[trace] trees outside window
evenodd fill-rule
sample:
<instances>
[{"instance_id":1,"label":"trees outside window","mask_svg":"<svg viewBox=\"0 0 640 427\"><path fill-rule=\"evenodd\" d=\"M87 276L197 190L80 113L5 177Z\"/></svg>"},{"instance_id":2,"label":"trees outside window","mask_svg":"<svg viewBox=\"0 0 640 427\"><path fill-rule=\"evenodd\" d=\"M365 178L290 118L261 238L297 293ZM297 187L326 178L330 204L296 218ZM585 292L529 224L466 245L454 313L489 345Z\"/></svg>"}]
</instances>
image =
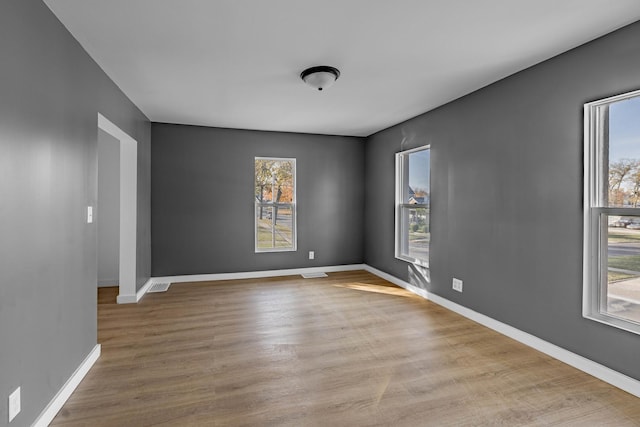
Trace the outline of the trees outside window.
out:
<instances>
[{"instance_id":1,"label":"trees outside window","mask_svg":"<svg viewBox=\"0 0 640 427\"><path fill-rule=\"evenodd\" d=\"M296 164L295 159L281 158L267 158L255 157L255 252L296 251L296 227L295 174Z\"/></svg>"}]
</instances>

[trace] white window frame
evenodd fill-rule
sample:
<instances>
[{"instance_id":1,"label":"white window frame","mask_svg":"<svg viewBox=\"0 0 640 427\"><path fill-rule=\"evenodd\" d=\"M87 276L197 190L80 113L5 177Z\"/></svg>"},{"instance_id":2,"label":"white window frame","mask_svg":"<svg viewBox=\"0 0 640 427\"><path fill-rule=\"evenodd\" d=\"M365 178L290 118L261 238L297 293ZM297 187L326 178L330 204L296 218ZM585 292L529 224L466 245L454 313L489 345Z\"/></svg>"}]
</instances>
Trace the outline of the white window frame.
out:
<instances>
[{"instance_id":1,"label":"white window frame","mask_svg":"<svg viewBox=\"0 0 640 427\"><path fill-rule=\"evenodd\" d=\"M624 318L615 316L606 311L607 285L607 244L608 226L607 215L640 215L640 208L610 207L606 204L604 195L609 190L606 186L604 162L609 161L606 149L604 119L608 115L607 106L616 102L640 96L640 90L635 91L584 104L584 204L583 253L583 317L640 335L640 324Z\"/></svg>"},{"instance_id":2,"label":"white window frame","mask_svg":"<svg viewBox=\"0 0 640 427\"><path fill-rule=\"evenodd\" d=\"M404 253L404 249L407 245L408 235L405 235L406 226L403 220L403 210L408 209L424 208L428 210L429 214L429 224L431 223L430 206L430 200L428 204L410 204L404 203L404 192L409 184L408 167L407 167L409 155L416 152L430 150L430 144L412 149L399 152L395 154L396 170L395 223L395 258L427 268L429 267L429 258L423 259L412 257ZM430 198L430 189L426 189L429 191Z\"/></svg>"},{"instance_id":3,"label":"white window frame","mask_svg":"<svg viewBox=\"0 0 640 427\"><path fill-rule=\"evenodd\" d=\"M254 213L254 247L255 253L286 252L293 252L297 251L297 205L296 201L297 183L297 167L295 158L269 157L254 157L254 193L255 191L255 164L258 160L281 161L293 162L293 187L292 202L288 203L260 202L254 198L255 202ZM258 211L261 206L271 208L273 213L275 207L290 207L292 214L292 246L284 248L258 248Z\"/></svg>"}]
</instances>

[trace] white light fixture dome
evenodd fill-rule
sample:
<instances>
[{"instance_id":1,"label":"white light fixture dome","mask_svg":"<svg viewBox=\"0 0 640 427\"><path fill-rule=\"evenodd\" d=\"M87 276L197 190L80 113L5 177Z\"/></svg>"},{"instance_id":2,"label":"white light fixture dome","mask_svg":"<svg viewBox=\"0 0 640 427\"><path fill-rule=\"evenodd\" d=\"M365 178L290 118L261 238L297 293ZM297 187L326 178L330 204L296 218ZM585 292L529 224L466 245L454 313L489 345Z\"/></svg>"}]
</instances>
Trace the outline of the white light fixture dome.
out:
<instances>
[{"instance_id":1,"label":"white light fixture dome","mask_svg":"<svg viewBox=\"0 0 640 427\"><path fill-rule=\"evenodd\" d=\"M300 76L303 81L308 85L313 88L321 91L333 85L340 75L339 69L329 66L314 66L303 71Z\"/></svg>"}]
</instances>

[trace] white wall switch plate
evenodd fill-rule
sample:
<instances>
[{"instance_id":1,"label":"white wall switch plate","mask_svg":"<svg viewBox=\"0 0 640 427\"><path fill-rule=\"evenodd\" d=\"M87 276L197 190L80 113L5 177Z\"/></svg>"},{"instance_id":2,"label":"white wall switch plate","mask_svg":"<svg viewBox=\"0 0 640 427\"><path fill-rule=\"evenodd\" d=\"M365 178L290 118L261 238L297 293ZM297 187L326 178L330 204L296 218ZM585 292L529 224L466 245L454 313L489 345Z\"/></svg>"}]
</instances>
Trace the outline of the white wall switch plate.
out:
<instances>
[{"instance_id":1,"label":"white wall switch plate","mask_svg":"<svg viewBox=\"0 0 640 427\"><path fill-rule=\"evenodd\" d=\"M459 292L463 292L463 281L459 279L453 278L453 286L452 284L453 289Z\"/></svg>"},{"instance_id":2,"label":"white wall switch plate","mask_svg":"<svg viewBox=\"0 0 640 427\"><path fill-rule=\"evenodd\" d=\"M18 415L21 410L21 387L18 387L14 392L10 394L9 399L8 411L9 421L10 422Z\"/></svg>"},{"instance_id":3,"label":"white wall switch plate","mask_svg":"<svg viewBox=\"0 0 640 427\"><path fill-rule=\"evenodd\" d=\"M309 259L311 260L315 259L315 252L313 251L309 251Z\"/></svg>"},{"instance_id":4,"label":"white wall switch plate","mask_svg":"<svg viewBox=\"0 0 640 427\"><path fill-rule=\"evenodd\" d=\"M93 208L92 206L88 206L87 209L87 223L92 223L93 221Z\"/></svg>"}]
</instances>

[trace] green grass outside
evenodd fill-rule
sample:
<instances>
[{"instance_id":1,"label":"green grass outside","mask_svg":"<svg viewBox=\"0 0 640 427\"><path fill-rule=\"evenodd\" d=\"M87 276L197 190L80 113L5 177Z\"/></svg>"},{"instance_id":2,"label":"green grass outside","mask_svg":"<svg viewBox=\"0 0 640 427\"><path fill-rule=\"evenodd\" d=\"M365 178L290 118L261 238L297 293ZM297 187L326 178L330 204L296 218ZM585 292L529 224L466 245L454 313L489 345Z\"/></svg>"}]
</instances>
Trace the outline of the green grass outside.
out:
<instances>
[{"instance_id":1,"label":"green grass outside","mask_svg":"<svg viewBox=\"0 0 640 427\"><path fill-rule=\"evenodd\" d=\"M616 268L634 271L640 271L640 255L627 255L621 256L609 257L608 262L608 267Z\"/></svg>"},{"instance_id":2,"label":"green grass outside","mask_svg":"<svg viewBox=\"0 0 640 427\"><path fill-rule=\"evenodd\" d=\"M608 239L609 243L640 243L640 231L635 231L623 229L615 229L609 228L608 233Z\"/></svg>"},{"instance_id":3,"label":"green grass outside","mask_svg":"<svg viewBox=\"0 0 640 427\"><path fill-rule=\"evenodd\" d=\"M421 239L426 239L427 242L431 241L430 240L430 233L414 232L409 232L409 241L411 241Z\"/></svg>"},{"instance_id":4,"label":"green grass outside","mask_svg":"<svg viewBox=\"0 0 640 427\"><path fill-rule=\"evenodd\" d=\"M609 284L625 280L630 279L637 276L635 276L623 273L609 271L608 274L608 282Z\"/></svg>"},{"instance_id":5,"label":"green grass outside","mask_svg":"<svg viewBox=\"0 0 640 427\"><path fill-rule=\"evenodd\" d=\"M258 231L257 240L258 248L263 249L274 248L272 235L271 220L267 219L262 220L258 220ZM287 248L292 247L291 237L292 233L291 229L292 228L276 224L276 235L275 248Z\"/></svg>"},{"instance_id":6,"label":"green grass outside","mask_svg":"<svg viewBox=\"0 0 640 427\"><path fill-rule=\"evenodd\" d=\"M609 228L608 231L608 243L640 243L640 231L633 230ZM638 255L630 255L609 257L608 262L608 267L634 271L640 271L640 254ZM632 278L637 276L619 272L614 272L608 271L608 283L612 283Z\"/></svg>"}]
</instances>

